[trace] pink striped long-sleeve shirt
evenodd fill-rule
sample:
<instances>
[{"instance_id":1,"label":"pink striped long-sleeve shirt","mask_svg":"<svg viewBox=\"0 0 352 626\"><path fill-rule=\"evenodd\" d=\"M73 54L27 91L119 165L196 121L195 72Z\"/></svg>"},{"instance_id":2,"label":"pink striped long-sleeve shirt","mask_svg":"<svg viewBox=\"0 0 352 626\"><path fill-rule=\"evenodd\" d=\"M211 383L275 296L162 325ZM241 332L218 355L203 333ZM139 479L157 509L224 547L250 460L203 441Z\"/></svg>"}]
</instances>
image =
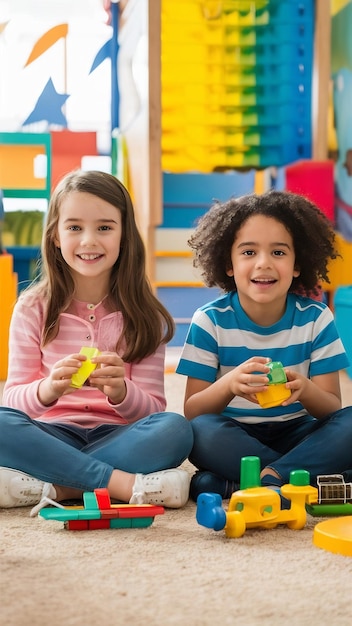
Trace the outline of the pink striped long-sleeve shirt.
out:
<instances>
[{"instance_id":1,"label":"pink striped long-sleeve shirt","mask_svg":"<svg viewBox=\"0 0 352 626\"><path fill-rule=\"evenodd\" d=\"M40 345L45 313L45 302L29 292L21 296L15 306L10 328L8 377L4 387L3 400L4 405L21 410L34 419L39 418L44 421L66 422L89 428L105 423L124 424L134 422L152 413L165 410L164 375L165 345L161 345L154 354L137 363L125 364L125 378L127 393L125 399L119 405L113 405L103 393L92 387L86 386L60 398L53 405L45 406L39 401L37 392L41 380L48 376L55 362L71 354L79 352L82 346L94 346L103 351L116 351L116 342L122 331L122 315L119 311L111 313L105 308L104 301L94 307L88 303L73 301L67 312L61 314L59 332L55 339L42 349Z\"/></svg>"}]
</instances>

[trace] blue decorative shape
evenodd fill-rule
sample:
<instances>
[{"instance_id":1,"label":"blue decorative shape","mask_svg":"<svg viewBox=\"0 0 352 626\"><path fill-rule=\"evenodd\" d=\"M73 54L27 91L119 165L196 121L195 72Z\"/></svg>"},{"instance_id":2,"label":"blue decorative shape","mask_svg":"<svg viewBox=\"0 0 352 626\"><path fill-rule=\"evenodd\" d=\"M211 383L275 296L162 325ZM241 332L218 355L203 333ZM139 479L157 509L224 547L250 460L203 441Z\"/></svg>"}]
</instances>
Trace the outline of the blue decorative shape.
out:
<instances>
[{"instance_id":1,"label":"blue decorative shape","mask_svg":"<svg viewBox=\"0 0 352 626\"><path fill-rule=\"evenodd\" d=\"M102 62L107 59L111 59L111 55L112 39L110 39L102 46L96 55L93 62L90 70L89 73L90 74L101 65Z\"/></svg>"},{"instance_id":2,"label":"blue decorative shape","mask_svg":"<svg viewBox=\"0 0 352 626\"><path fill-rule=\"evenodd\" d=\"M69 94L59 94L55 88L52 79L50 78L41 93L33 110L23 123L22 126L42 121L46 121L50 124L54 124L67 128L67 120L61 109L69 96Z\"/></svg>"}]
</instances>

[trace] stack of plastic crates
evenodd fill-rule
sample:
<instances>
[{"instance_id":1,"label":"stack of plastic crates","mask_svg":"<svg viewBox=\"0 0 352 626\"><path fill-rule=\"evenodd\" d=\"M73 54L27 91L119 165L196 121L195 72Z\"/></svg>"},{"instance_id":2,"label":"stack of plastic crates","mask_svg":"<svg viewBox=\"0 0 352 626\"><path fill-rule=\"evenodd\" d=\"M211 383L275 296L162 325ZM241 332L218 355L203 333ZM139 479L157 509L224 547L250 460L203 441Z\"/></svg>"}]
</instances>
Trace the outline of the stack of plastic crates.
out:
<instances>
[{"instance_id":1,"label":"stack of plastic crates","mask_svg":"<svg viewBox=\"0 0 352 626\"><path fill-rule=\"evenodd\" d=\"M206 172L236 168L282 166L297 160L311 157L311 97L314 23L314 0L162 0L162 166L164 171L177 172L199 171Z\"/></svg>"}]
</instances>

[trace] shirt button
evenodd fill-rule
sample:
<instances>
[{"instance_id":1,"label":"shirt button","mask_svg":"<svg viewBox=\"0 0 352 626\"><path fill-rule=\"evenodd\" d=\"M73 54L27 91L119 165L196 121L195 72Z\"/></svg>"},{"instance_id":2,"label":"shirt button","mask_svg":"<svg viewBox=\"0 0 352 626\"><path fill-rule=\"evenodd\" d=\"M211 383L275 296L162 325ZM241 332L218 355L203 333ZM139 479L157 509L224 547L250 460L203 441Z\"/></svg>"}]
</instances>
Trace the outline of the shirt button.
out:
<instances>
[{"instance_id":1,"label":"shirt button","mask_svg":"<svg viewBox=\"0 0 352 626\"><path fill-rule=\"evenodd\" d=\"M88 318L90 322L94 322L96 320L96 316L93 314L89 315L89 318Z\"/></svg>"},{"instance_id":2,"label":"shirt button","mask_svg":"<svg viewBox=\"0 0 352 626\"><path fill-rule=\"evenodd\" d=\"M87 304L87 308L90 310L93 310L95 307L95 305L93 304Z\"/></svg>"}]
</instances>

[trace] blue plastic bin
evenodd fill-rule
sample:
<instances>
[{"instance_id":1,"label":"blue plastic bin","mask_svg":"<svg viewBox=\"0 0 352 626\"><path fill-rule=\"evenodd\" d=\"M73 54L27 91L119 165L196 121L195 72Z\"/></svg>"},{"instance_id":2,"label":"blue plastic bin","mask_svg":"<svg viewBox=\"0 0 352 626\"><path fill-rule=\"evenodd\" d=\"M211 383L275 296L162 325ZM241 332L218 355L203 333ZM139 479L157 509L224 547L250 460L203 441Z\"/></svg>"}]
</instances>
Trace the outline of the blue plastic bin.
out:
<instances>
[{"instance_id":1,"label":"blue plastic bin","mask_svg":"<svg viewBox=\"0 0 352 626\"><path fill-rule=\"evenodd\" d=\"M343 343L350 362L350 366L346 370L349 377L352 378L352 335L351 331L352 313L352 286L348 286L344 287L340 287L335 291L334 301L335 321L341 339Z\"/></svg>"},{"instance_id":2,"label":"blue plastic bin","mask_svg":"<svg viewBox=\"0 0 352 626\"><path fill-rule=\"evenodd\" d=\"M18 276L18 292L20 292L30 284L34 278L36 274L37 263L40 257L40 250L39 246L14 246L6 248L7 252L13 256L14 262L14 270Z\"/></svg>"}]
</instances>

